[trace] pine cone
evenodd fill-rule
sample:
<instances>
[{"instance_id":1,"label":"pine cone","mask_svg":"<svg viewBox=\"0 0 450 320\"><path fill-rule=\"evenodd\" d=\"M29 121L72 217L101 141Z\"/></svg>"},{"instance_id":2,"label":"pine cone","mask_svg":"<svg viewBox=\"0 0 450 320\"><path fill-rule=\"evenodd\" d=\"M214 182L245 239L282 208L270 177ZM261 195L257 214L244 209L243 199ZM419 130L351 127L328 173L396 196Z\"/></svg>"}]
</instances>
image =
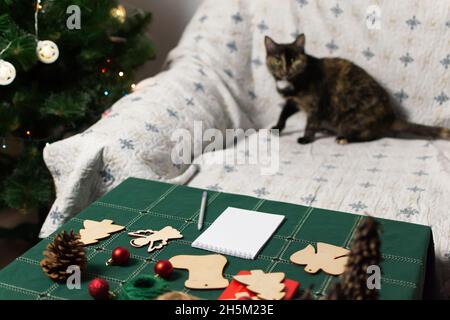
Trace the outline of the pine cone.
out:
<instances>
[{"instance_id":1,"label":"pine cone","mask_svg":"<svg viewBox=\"0 0 450 320\"><path fill-rule=\"evenodd\" d=\"M371 275L367 273L367 268L372 265L380 266L381 258L379 232L379 224L371 217L367 217L364 221L358 228L354 235L353 242L346 267L344 274L341 277L341 281L334 286L330 291L328 295L328 300L374 300L378 299L378 290L374 289L369 289L367 285L367 279Z\"/></svg>"},{"instance_id":2,"label":"pine cone","mask_svg":"<svg viewBox=\"0 0 450 320\"><path fill-rule=\"evenodd\" d=\"M306 289L305 289L298 298L298 300L314 300L311 287Z\"/></svg>"},{"instance_id":3,"label":"pine cone","mask_svg":"<svg viewBox=\"0 0 450 320\"><path fill-rule=\"evenodd\" d=\"M52 243L49 243L44 253L44 259L41 260L40 264L43 270L52 280L60 282L65 280L71 275L66 272L68 267L71 265L75 265L79 267L82 272L86 270L87 264L86 252L83 244L80 240L80 236L72 231L70 233L64 232L57 235Z\"/></svg>"}]
</instances>

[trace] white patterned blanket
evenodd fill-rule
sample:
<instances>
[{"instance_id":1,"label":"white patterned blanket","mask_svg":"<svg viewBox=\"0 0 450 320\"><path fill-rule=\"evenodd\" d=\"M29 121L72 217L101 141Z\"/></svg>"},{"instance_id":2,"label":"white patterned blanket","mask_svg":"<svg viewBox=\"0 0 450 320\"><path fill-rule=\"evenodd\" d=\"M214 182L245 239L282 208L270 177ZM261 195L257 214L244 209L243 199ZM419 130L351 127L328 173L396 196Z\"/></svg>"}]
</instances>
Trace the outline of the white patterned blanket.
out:
<instances>
[{"instance_id":1,"label":"white patterned blanket","mask_svg":"<svg viewBox=\"0 0 450 320\"><path fill-rule=\"evenodd\" d=\"M412 121L450 127L450 3L446 0L433 1L432 7L427 1L409 0L390 1L294 0L230 0L224 1L206 0L189 25L178 47L171 52L168 62L168 70L139 84L134 92L116 103L110 113L84 133L45 147L44 158L55 180L57 198L41 232L41 236L47 236L68 219L129 176L184 183L195 174L195 168L187 165L174 165L170 158L171 150L178 143L170 140L172 131L179 127L193 131L193 120L202 120L204 128L217 128L223 131L227 128L265 128L274 124L280 111L280 98L276 92L274 82L264 65L265 54L263 38L266 34L280 42L292 41L298 33L306 33L306 51L317 56L339 56L353 61L363 67L386 87ZM450 292L450 218L448 213L450 188L450 143L445 141L428 142L424 141L383 139L379 141L342 147L335 145L330 137L306 146L297 145L294 140L300 135L301 123L290 119L291 130L281 137L281 171L276 176L260 176L257 168L220 166L204 166L190 184L315 206L358 213L367 212L377 216L432 225L442 278L442 292ZM203 148L202 142L196 142L194 148Z\"/></svg>"}]
</instances>

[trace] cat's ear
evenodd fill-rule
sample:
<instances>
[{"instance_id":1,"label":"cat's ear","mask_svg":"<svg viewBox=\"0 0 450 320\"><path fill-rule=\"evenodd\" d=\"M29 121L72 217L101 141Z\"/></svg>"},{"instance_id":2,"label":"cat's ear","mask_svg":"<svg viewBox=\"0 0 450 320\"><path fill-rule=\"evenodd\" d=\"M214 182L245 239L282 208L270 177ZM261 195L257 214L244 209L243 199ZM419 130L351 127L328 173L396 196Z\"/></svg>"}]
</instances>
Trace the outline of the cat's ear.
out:
<instances>
[{"instance_id":1,"label":"cat's ear","mask_svg":"<svg viewBox=\"0 0 450 320\"><path fill-rule=\"evenodd\" d=\"M296 39L294 42L294 46L304 51L305 47L305 45L306 39L305 34L300 34Z\"/></svg>"},{"instance_id":2,"label":"cat's ear","mask_svg":"<svg viewBox=\"0 0 450 320\"><path fill-rule=\"evenodd\" d=\"M268 36L265 36L265 39L264 39L266 50L268 54L274 54L276 51L277 47L277 43L272 39Z\"/></svg>"}]
</instances>

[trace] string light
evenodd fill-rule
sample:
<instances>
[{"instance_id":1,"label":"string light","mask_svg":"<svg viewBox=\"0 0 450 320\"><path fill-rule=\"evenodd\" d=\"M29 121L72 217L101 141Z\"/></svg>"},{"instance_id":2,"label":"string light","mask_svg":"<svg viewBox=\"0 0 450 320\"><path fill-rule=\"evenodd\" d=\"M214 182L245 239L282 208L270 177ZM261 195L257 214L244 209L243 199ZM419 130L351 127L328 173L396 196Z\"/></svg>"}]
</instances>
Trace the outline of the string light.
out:
<instances>
[{"instance_id":1,"label":"string light","mask_svg":"<svg viewBox=\"0 0 450 320\"><path fill-rule=\"evenodd\" d=\"M28 136L32 135L31 134L31 133L28 129L26 132L27 137Z\"/></svg>"},{"instance_id":2,"label":"string light","mask_svg":"<svg viewBox=\"0 0 450 320\"><path fill-rule=\"evenodd\" d=\"M108 96L109 95L109 91L107 90L105 90L104 93L105 96Z\"/></svg>"},{"instance_id":3,"label":"string light","mask_svg":"<svg viewBox=\"0 0 450 320\"><path fill-rule=\"evenodd\" d=\"M106 73L107 71L107 69L106 68L102 68L101 71L102 73Z\"/></svg>"},{"instance_id":4,"label":"string light","mask_svg":"<svg viewBox=\"0 0 450 320\"><path fill-rule=\"evenodd\" d=\"M123 77L124 76L124 72L120 71L119 74L120 77Z\"/></svg>"},{"instance_id":5,"label":"string light","mask_svg":"<svg viewBox=\"0 0 450 320\"><path fill-rule=\"evenodd\" d=\"M126 10L123 5L119 5L118 7L112 9L111 11L111 15L117 19L120 23L124 23L126 19Z\"/></svg>"},{"instance_id":6,"label":"string light","mask_svg":"<svg viewBox=\"0 0 450 320\"><path fill-rule=\"evenodd\" d=\"M133 89L134 90L136 86L137 85L133 83L132 85L131 83L131 89Z\"/></svg>"}]
</instances>

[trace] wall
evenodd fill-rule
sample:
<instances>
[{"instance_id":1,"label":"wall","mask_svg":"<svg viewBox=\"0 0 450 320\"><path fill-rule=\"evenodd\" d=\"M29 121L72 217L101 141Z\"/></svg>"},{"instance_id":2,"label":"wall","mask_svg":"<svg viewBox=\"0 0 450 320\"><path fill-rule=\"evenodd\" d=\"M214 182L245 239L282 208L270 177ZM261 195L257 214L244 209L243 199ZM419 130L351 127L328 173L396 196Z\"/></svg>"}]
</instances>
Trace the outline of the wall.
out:
<instances>
[{"instance_id":1,"label":"wall","mask_svg":"<svg viewBox=\"0 0 450 320\"><path fill-rule=\"evenodd\" d=\"M137 75L138 79L142 79L156 74L160 69L168 53L178 42L184 29L187 24L202 0L121 0L121 2L129 11L133 8L141 8L153 13L153 20L148 32L149 37L153 40L157 51L157 56L156 60L146 63L139 71Z\"/></svg>"}]
</instances>

